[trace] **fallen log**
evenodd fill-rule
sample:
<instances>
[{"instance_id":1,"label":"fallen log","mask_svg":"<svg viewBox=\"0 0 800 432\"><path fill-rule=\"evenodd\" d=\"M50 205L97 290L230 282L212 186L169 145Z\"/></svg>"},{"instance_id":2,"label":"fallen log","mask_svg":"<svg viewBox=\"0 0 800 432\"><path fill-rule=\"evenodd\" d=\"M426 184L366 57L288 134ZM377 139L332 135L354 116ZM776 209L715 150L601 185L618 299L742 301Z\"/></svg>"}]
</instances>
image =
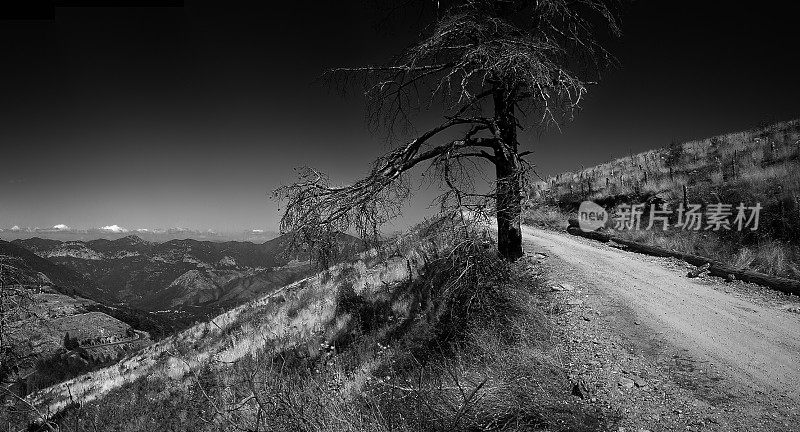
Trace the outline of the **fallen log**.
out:
<instances>
[{"instance_id":1,"label":"fallen log","mask_svg":"<svg viewBox=\"0 0 800 432\"><path fill-rule=\"evenodd\" d=\"M674 257L698 267L709 265L708 270L711 275L720 277L730 280L734 278L744 281L768 287L782 292L796 295L800 295L800 281L794 279L772 276L762 273L737 268L700 256L678 252L655 246L647 245L624 239L602 232L585 232L571 223L566 232L575 235L607 243L611 241L626 246L628 250L649 255L661 257Z\"/></svg>"}]
</instances>

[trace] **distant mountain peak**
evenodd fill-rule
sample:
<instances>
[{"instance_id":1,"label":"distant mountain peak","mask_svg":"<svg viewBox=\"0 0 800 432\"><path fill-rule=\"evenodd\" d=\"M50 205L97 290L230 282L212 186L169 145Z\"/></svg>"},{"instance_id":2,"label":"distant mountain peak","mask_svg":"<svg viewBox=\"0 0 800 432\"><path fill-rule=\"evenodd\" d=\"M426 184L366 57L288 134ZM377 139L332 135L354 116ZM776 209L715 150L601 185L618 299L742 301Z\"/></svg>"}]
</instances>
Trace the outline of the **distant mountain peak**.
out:
<instances>
[{"instance_id":1,"label":"distant mountain peak","mask_svg":"<svg viewBox=\"0 0 800 432\"><path fill-rule=\"evenodd\" d=\"M135 234L130 234L115 241L120 242L128 243L132 245L140 244L144 244L148 243L148 242L142 239L142 238Z\"/></svg>"}]
</instances>

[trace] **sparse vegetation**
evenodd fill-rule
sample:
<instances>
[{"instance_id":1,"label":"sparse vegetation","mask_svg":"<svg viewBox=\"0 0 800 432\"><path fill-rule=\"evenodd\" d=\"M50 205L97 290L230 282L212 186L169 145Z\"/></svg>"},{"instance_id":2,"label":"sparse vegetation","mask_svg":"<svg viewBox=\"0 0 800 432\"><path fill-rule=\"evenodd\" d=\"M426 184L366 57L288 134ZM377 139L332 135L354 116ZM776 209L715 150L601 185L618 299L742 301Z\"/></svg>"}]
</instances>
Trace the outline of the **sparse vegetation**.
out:
<instances>
[{"instance_id":1,"label":"sparse vegetation","mask_svg":"<svg viewBox=\"0 0 800 432\"><path fill-rule=\"evenodd\" d=\"M96 359L85 350L77 347L70 351L61 350L49 356L37 360L33 373L22 383L25 388L20 390L26 395L31 392L45 388L115 363L123 356L118 351L116 356L102 356Z\"/></svg>"},{"instance_id":2,"label":"sparse vegetation","mask_svg":"<svg viewBox=\"0 0 800 432\"><path fill-rule=\"evenodd\" d=\"M616 235L682 252L711 257L734 264L739 267L778 276L800 278L800 168L800 119L742 132L678 144L622 158L574 173L563 173L536 184L531 191L524 217L527 223L548 226L565 226L567 218L575 216L580 201L590 199L610 209L621 203L665 202L675 209L683 202L702 204L718 203L754 205L759 202L762 207L758 231L732 231L628 230L617 231ZM643 220L648 221L646 211Z\"/></svg>"},{"instance_id":3,"label":"sparse vegetation","mask_svg":"<svg viewBox=\"0 0 800 432\"><path fill-rule=\"evenodd\" d=\"M268 312L249 305L214 320L215 324L199 325L149 348L148 356L167 366L168 373L155 373L155 368L93 401L69 405L57 420L63 430L91 430L99 424L106 430L298 430L313 431L594 430L614 420L614 415L588 409L570 394L571 386L559 357L557 330L550 325L549 308L539 293L540 281L523 260L511 264L499 257L489 236L470 230L468 234L448 219L431 221L398 241L386 245L385 261L367 253L364 261L342 264L304 283L304 292L260 302L272 305ZM123 360L114 370L139 367ZM74 393L84 378L79 378L72 387ZM91 385L108 386L106 382L96 381Z\"/></svg>"},{"instance_id":4,"label":"sparse vegetation","mask_svg":"<svg viewBox=\"0 0 800 432\"><path fill-rule=\"evenodd\" d=\"M79 344L78 339L74 337L70 337L68 331L65 335L63 343L64 348L68 350L72 350L78 348Z\"/></svg>"},{"instance_id":5,"label":"sparse vegetation","mask_svg":"<svg viewBox=\"0 0 800 432\"><path fill-rule=\"evenodd\" d=\"M16 373L24 359L24 355L17 350L10 337L15 323L23 316L27 314L32 307L32 296L30 291L24 287L29 278L20 267L19 262L11 257L0 255L0 384L4 389L8 377Z\"/></svg>"}]
</instances>

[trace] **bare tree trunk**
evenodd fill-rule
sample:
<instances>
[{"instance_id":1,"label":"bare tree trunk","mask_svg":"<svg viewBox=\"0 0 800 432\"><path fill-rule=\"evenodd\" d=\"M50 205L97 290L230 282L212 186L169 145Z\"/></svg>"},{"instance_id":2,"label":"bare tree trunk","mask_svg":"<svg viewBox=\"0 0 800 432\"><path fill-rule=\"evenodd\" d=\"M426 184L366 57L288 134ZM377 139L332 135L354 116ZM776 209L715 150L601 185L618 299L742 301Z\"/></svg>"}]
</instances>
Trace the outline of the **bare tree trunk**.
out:
<instances>
[{"instance_id":1,"label":"bare tree trunk","mask_svg":"<svg viewBox=\"0 0 800 432\"><path fill-rule=\"evenodd\" d=\"M521 228L520 224L521 206L520 186L516 173L516 167L511 163L497 163L496 170L498 179L496 196L497 204L498 242L498 250L501 256L510 261L523 257Z\"/></svg>"},{"instance_id":2,"label":"bare tree trunk","mask_svg":"<svg viewBox=\"0 0 800 432\"><path fill-rule=\"evenodd\" d=\"M517 151L518 147L515 115L513 102L505 89L497 89L494 94L494 100L495 116L503 144L500 149L495 151L496 160L495 160L497 183L496 197L498 232L498 250L501 256L507 260L513 261L523 256L520 220L521 214L521 191L519 173L519 165Z\"/></svg>"}]
</instances>

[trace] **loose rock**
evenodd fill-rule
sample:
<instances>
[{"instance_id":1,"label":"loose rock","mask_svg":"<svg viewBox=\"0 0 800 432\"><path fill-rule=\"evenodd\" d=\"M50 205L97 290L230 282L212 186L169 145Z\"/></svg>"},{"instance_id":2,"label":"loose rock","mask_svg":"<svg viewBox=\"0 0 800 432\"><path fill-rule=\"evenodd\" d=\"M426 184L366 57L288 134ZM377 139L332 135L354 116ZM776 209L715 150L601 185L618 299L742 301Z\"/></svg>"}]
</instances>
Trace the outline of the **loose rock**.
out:
<instances>
[{"instance_id":1,"label":"loose rock","mask_svg":"<svg viewBox=\"0 0 800 432\"><path fill-rule=\"evenodd\" d=\"M695 278L704 276L709 272L710 264L711 263L707 263L692 270L691 270L687 273L687 277L691 278Z\"/></svg>"},{"instance_id":2,"label":"loose rock","mask_svg":"<svg viewBox=\"0 0 800 432\"><path fill-rule=\"evenodd\" d=\"M589 384L583 377L580 377L574 385L572 390L572 394L583 399L589 399L593 395L595 390L593 385Z\"/></svg>"},{"instance_id":3,"label":"loose rock","mask_svg":"<svg viewBox=\"0 0 800 432\"><path fill-rule=\"evenodd\" d=\"M634 380L627 378L621 378L618 384L619 386L624 388L629 389L633 388L635 385Z\"/></svg>"}]
</instances>

